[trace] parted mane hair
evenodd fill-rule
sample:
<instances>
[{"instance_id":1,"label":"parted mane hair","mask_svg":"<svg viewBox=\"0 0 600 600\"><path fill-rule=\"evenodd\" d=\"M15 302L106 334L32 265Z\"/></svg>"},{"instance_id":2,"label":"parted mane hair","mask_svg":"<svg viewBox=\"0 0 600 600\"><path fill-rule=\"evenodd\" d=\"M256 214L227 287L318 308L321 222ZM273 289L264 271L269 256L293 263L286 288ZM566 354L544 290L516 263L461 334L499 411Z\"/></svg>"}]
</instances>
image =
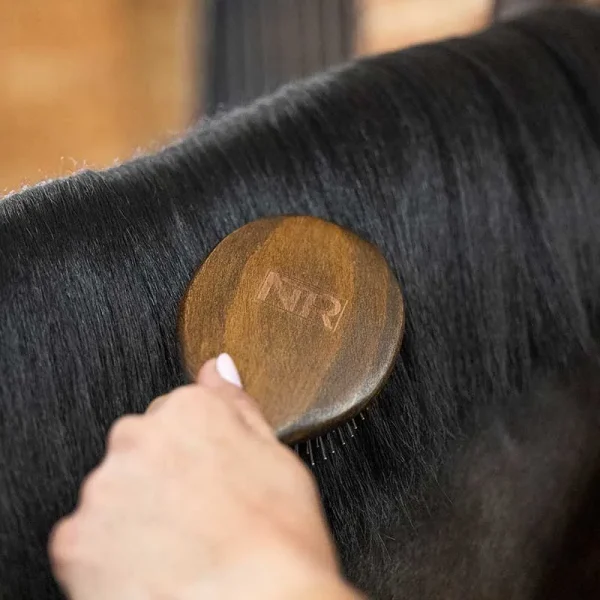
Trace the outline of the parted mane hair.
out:
<instances>
[{"instance_id":1,"label":"parted mane hair","mask_svg":"<svg viewBox=\"0 0 600 600\"><path fill-rule=\"evenodd\" d=\"M0 599L60 599L49 568L46 549L48 533L57 519L75 507L79 483L103 456L106 431L119 415L143 411L152 399L185 381L176 338L177 307L192 275L213 247L230 232L259 216L310 214L344 225L378 246L397 275L406 301L406 335L392 375L354 436L326 461L315 458L315 472L346 576L374 599L509 599L596 598L600 592L600 392L597 343L600 331L600 14L590 9L557 9L496 26L480 34L359 60L284 88L247 106L202 122L182 140L154 154L102 171L85 171L12 194L0 201Z\"/></svg>"}]
</instances>

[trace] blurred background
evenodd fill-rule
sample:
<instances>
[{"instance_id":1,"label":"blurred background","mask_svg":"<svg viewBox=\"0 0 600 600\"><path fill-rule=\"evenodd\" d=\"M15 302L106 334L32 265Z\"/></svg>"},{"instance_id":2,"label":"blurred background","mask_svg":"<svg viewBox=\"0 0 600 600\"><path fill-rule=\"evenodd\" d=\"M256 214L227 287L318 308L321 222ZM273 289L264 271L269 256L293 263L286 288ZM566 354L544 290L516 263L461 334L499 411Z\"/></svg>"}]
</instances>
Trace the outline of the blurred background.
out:
<instances>
[{"instance_id":1,"label":"blurred background","mask_svg":"<svg viewBox=\"0 0 600 600\"><path fill-rule=\"evenodd\" d=\"M0 97L0 195L47 178L64 175L84 167L103 167L155 148L181 134L201 116L245 102L285 82L357 56L389 50L482 29L495 20L507 18L539 6L571 3L600 5L600 0L359 0L0 0L0 81L3 88Z\"/></svg>"}]
</instances>

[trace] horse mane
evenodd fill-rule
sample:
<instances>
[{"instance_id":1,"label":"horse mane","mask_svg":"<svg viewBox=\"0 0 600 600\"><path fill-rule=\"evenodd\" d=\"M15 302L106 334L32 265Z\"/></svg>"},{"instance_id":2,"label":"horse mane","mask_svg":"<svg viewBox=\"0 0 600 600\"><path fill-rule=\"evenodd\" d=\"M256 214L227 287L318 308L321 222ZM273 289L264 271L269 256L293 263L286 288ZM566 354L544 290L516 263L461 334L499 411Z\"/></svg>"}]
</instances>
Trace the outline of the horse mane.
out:
<instances>
[{"instance_id":1,"label":"horse mane","mask_svg":"<svg viewBox=\"0 0 600 600\"><path fill-rule=\"evenodd\" d=\"M374 598L585 598L598 593L587 566L596 538L574 540L574 531L597 531L588 508L597 491L598 426L597 345L600 323L600 14L592 10L557 8L498 25L481 34L360 60L288 86L247 106L200 122L185 138L155 154L102 171L85 171L24 190L0 202L0 598L60 598L48 566L46 538L56 520L74 507L80 482L102 455L109 424L125 413L143 411L152 399L185 381L176 338L177 306L194 271L223 236L255 218L283 214L310 214L344 225L380 247L401 284L406 302L406 335L393 373L356 435L333 460L318 462L314 468L347 577ZM564 583L579 572L581 591Z\"/></svg>"}]
</instances>

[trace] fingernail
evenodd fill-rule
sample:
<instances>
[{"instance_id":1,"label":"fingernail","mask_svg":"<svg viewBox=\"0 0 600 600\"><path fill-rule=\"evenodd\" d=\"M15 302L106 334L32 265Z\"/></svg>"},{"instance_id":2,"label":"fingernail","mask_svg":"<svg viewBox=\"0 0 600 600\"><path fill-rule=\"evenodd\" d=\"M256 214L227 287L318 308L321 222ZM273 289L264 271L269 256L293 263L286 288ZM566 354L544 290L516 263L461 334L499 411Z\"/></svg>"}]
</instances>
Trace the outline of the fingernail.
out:
<instances>
[{"instance_id":1,"label":"fingernail","mask_svg":"<svg viewBox=\"0 0 600 600\"><path fill-rule=\"evenodd\" d=\"M221 353L216 360L216 369L220 376L226 381L241 388L242 386L241 380L238 371L232 358L228 353Z\"/></svg>"}]
</instances>

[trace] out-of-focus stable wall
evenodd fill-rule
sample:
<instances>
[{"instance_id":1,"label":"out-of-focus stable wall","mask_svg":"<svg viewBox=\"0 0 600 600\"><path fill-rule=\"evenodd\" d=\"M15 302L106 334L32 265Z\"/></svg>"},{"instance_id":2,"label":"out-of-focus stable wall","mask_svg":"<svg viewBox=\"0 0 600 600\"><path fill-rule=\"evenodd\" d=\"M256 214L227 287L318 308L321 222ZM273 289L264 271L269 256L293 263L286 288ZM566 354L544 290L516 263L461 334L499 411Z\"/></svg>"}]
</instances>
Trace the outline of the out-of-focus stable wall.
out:
<instances>
[{"instance_id":1,"label":"out-of-focus stable wall","mask_svg":"<svg viewBox=\"0 0 600 600\"><path fill-rule=\"evenodd\" d=\"M466 35L485 27L492 18L493 4L492 0L357 0L359 13L357 24L357 49L359 53L370 54L386 51L415 44L437 40L449 36Z\"/></svg>"},{"instance_id":2,"label":"out-of-focus stable wall","mask_svg":"<svg viewBox=\"0 0 600 600\"><path fill-rule=\"evenodd\" d=\"M195 96L193 34L199 22L191 19L193 0L0 0L0 198L5 192L42 179L67 173L83 165L104 166L132 155L137 147L144 147L167 138L188 125Z\"/></svg>"},{"instance_id":3,"label":"out-of-focus stable wall","mask_svg":"<svg viewBox=\"0 0 600 600\"><path fill-rule=\"evenodd\" d=\"M171 139L191 124L199 108L202 83L202 59L199 49L206 46L202 24L203 7L208 0L0 0L0 186L0 198L8 191L48 178L66 174L84 166L103 167L132 156L139 149L151 149ZM356 4L356 54L370 54L454 35L468 34L486 26L491 21L493 0L353 0ZM579 0L590 4L600 0Z\"/></svg>"},{"instance_id":4,"label":"out-of-focus stable wall","mask_svg":"<svg viewBox=\"0 0 600 600\"><path fill-rule=\"evenodd\" d=\"M201 83L199 57L202 0L0 0L0 196L9 191L47 178L66 174L83 166L102 167L132 156L138 148L148 148L172 138L191 123L198 107ZM466 33L484 24L486 0L357 0L359 9L357 48L358 53L371 53L453 33Z\"/></svg>"}]
</instances>

